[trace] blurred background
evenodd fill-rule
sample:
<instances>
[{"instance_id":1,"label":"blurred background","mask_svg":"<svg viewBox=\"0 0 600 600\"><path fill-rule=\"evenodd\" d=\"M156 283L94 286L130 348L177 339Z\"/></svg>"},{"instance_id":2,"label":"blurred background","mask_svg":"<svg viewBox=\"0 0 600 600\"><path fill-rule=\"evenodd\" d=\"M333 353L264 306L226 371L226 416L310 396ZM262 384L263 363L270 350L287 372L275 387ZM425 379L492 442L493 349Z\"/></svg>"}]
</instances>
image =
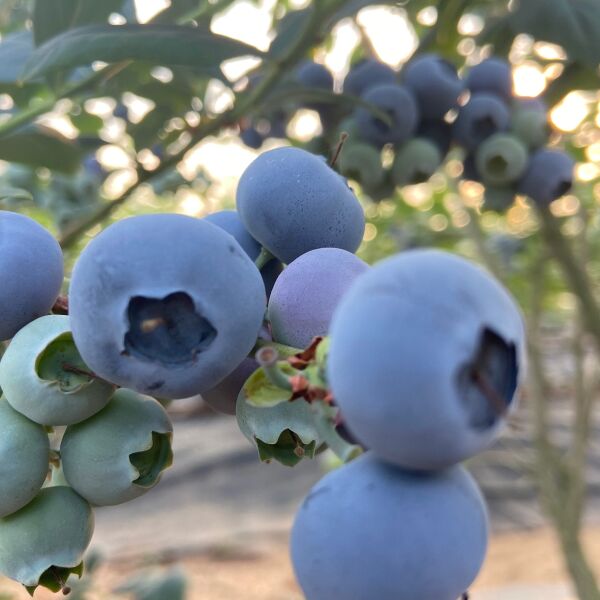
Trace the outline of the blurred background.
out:
<instances>
[{"instance_id":1,"label":"blurred background","mask_svg":"<svg viewBox=\"0 0 600 600\"><path fill-rule=\"evenodd\" d=\"M264 76L262 58L238 57L216 64L212 72L188 66L129 61L108 64L98 61L52 76L21 81L22 69L40 43L78 24L48 17L56 1L1 0L0 11L0 208L29 214L51 230L61 242L70 266L88 241L111 222L132 214L173 211L197 217L235 206L236 184L245 167L262 151L289 143L331 156L338 133L317 111L293 102L293 88L286 96L283 72L281 92L265 96L241 116L231 108ZM465 177L461 150L452 150L438 172L425 183L390 189L378 197L352 182L369 219L358 255L370 263L408 248L431 246L446 248L484 264L511 289L521 304L530 332L529 380L518 410L498 444L469 465L489 501L493 532L488 559L471 592L473 600L599 599L596 575L600 573L600 417L595 405L600 389L598 349L580 311L580 305L531 204L522 196L503 214L483 209L484 186ZM332 464L327 454L290 469L277 464L263 464L238 429L235 418L214 413L197 397L170 405L175 424L175 464L153 492L129 504L98 510L91 575L72 592L82 598L149 598L139 581L156 580L157 598L172 598L159 585L187 582L187 598L201 600L300 600L287 554L287 535L296 507L309 489ZM600 8L596 0L405 0L388 4L354 0L340 3L326 30L315 30L295 58L310 58L330 69L338 93L352 64L369 56L400 70L416 51L437 51L463 71L493 53L511 60L515 95L545 98L552 130L550 145L567 149L577 162L575 187L549 207L562 239L586 273L593 292L600 281L600 75ZM186 24L238 39L276 57L297 37L311 2L300 0L172 0L111 1L101 20L116 25L153 22ZM279 110L287 115L278 132L268 131L253 150L239 137L250 125L260 127ZM7 581L0 581L0 599L27 598L27 593Z\"/></svg>"}]
</instances>

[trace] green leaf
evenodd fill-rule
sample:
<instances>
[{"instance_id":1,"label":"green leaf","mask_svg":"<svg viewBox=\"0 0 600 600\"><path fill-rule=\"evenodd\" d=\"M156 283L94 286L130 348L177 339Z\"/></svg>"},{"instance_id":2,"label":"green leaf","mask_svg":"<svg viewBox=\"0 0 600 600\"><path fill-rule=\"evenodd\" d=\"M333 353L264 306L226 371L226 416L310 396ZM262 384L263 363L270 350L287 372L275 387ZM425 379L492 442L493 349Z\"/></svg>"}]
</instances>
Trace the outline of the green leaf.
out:
<instances>
[{"instance_id":1,"label":"green leaf","mask_svg":"<svg viewBox=\"0 0 600 600\"><path fill-rule=\"evenodd\" d=\"M562 46L571 60L578 61L596 68L600 61L600 2L596 0L521 0L509 20L514 33L526 33L541 41L550 42Z\"/></svg>"},{"instance_id":2,"label":"green leaf","mask_svg":"<svg viewBox=\"0 0 600 600\"><path fill-rule=\"evenodd\" d=\"M78 130L81 133L85 135L96 134L101 130L104 125L104 122L102 118L82 110L79 114L69 116L72 123Z\"/></svg>"},{"instance_id":3,"label":"green leaf","mask_svg":"<svg viewBox=\"0 0 600 600\"><path fill-rule=\"evenodd\" d=\"M263 368L256 370L248 379L244 385L243 390L246 396L248 403L256 407L271 407L281 403L286 402L291 399L291 392L276 386L269 380ZM300 372L284 361L280 361L278 364L281 370L287 375L292 376Z\"/></svg>"},{"instance_id":4,"label":"green leaf","mask_svg":"<svg viewBox=\"0 0 600 600\"><path fill-rule=\"evenodd\" d=\"M78 169L83 155L82 151L72 142L56 133L45 130L34 132L17 133L0 138L0 160L28 165L34 167L45 167L52 170L71 173Z\"/></svg>"},{"instance_id":5,"label":"green leaf","mask_svg":"<svg viewBox=\"0 0 600 600\"><path fill-rule=\"evenodd\" d=\"M9 34L2 38L0 45L0 83L13 83L17 81L26 63L29 59L34 50L34 46L33 37L30 31L24 31L22 32Z\"/></svg>"},{"instance_id":6,"label":"green leaf","mask_svg":"<svg viewBox=\"0 0 600 600\"><path fill-rule=\"evenodd\" d=\"M33 21L35 44L40 45L63 31L80 26L106 22L111 13L119 11L123 4L123 0L36 0L33 12Z\"/></svg>"},{"instance_id":7,"label":"green leaf","mask_svg":"<svg viewBox=\"0 0 600 600\"><path fill-rule=\"evenodd\" d=\"M110 63L127 60L142 61L169 66L173 65L193 67L198 70L219 76L219 65L224 60L247 55L261 56L262 52L256 48L236 40L191 27L168 25L132 25L123 26L101 25L82 27L68 31L50 40L37 49L29 59L22 74L22 79L26 81L48 74L98 61Z\"/></svg>"},{"instance_id":8,"label":"green leaf","mask_svg":"<svg viewBox=\"0 0 600 600\"><path fill-rule=\"evenodd\" d=\"M291 11L285 14L283 18L276 24L277 35L271 44L269 50L269 55L271 58L278 59L286 55L289 48L295 44L304 31L314 9L311 4L309 7L301 10Z\"/></svg>"}]
</instances>

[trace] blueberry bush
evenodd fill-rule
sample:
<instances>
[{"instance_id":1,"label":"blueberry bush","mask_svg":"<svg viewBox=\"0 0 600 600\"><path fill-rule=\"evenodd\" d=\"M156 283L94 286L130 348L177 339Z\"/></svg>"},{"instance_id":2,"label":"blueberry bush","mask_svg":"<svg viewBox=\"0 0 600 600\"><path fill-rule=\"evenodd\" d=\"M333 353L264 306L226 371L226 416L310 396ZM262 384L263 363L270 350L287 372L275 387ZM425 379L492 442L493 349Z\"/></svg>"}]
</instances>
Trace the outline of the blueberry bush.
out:
<instances>
[{"instance_id":1,"label":"blueberry bush","mask_svg":"<svg viewBox=\"0 0 600 600\"><path fill-rule=\"evenodd\" d=\"M0 6L0 572L34 592L39 586L85 598L85 571L94 572L94 557L84 558L93 534L95 508L128 502L152 490L173 460L173 427L165 404L198 394L217 411L232 415L261 460L291 466L329 450L341 464L309 492L297 512L289 546L296 578L307 600L465 600L486 556L488 511L476 483L462 464L489 448L525 411L517 411L520 397L526 396L534 453L526 466L559 541L567 568L580 599L600 600L600 590L580 542L600 346L599 247L600 159L600 5L594 0L409 0L404 3L362 0L313 0L299 9L286 0L272 3L269 42L262 47L220 32L221 19L236 8L235 0L170 0L142 19L142 3L129 0L6 0ZM362 16L374 7L406 25L406 57L385 61L378 37L366 29ZM116 592L169 600L184 598L185 582L177 571L133 581ZM572 420L566 445L550 436L552 396L569 385ZM342 29L356 34L341 66L332 57ZM232 183L212 173L215 161L239 166ZM559 334L561 352L549 355L545 340ZM554 380L557 360L570 365L559 385Z\"/></svg>"}]
</instances>

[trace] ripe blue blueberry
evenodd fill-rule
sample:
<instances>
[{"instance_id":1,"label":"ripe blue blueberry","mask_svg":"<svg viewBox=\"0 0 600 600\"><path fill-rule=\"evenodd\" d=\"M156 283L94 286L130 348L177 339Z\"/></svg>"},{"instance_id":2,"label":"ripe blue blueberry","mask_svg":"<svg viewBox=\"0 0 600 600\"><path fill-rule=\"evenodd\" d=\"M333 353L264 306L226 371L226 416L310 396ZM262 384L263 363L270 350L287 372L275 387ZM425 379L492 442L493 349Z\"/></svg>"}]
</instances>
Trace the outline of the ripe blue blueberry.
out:
<instances>
[{"instance_id":1,"label":"ripe blue blueberry","mask_svg":"<svg viewBox=\"0 0 600 600\"><path fill-rule=\"evenodd\" d=\"M491 136L482 143L475 152L475 158L477 169L485 183L496 186L506 186L518 180L524 172L527 166L529 157L527 148L516 136L504 133L498 133Z\"/></svg>"},{"instance_id":2,"label":"ripe blue blueberry","mask_svg":"<svg viewBox=\"0 0 600 600\"><path fill-rule=\"evenodd\" d=\"M357 199L343 177L331 169L323 159L298 148L284 147L263 153L247 168L239 181L236 198L239 215L249 233L282 262L289 263L302 254L314 249L324 247L337 247L353 252L359 247L364 231L364 214Z\"/></svg>"},{"instance_id":3,"label":"ripe blue blueberry","mask_svg":"<svg viewBox=\"0 0 600 600\"><path fill-rule=\"evenodd\" d=\"M158 483L164 470L172 464L171 440L173 427L164 407L154 399L122 388L117 390L109 403L103 410L84 422L67 427L60 448L62 466L66 480L73 489L93 505L114 505L129 501L144 494Z\"/></svg>"},{"instance_id":4,"label":"ripe blue blueberry","mask_svg":"<svg viewBox=\"0 0 600 600\"><path fill-rule=\"evenodd\" d=\"M459 466L433 474L426 475L408 472L380 462L369 452L350 463L326 475L312 490L298 509L291 535L291 556L295 574L307 600L331 600L336 598L348 600L457 600L469 587L480 570L486 553L488 534L487 511L479 489L467 471Z\"/></svg>"},{"instance_id":5,"label":"ripe blue blueberry","mask_svg":"<svg viewBox=\"0 0 600 600\"><path fill-rule=\"evenodd\" d=\"M425 182L434 174L441 164L443 160L443 156L435 143L424 138L417 137L410 140L404 144L397 150L392 168L392 175L396 184L400 186Z\"/></svg>"},{"instance_id":6,"label":"ripe blue blueberry","mask_svg":"<svg viewBox=\"0 0 600 600\"><path fill-rule=\"evenodd\" d=\"M265 289L258 270L234 238L218 227L204 220L173 214L134 216L113 224L94 239L81 254L74 268L70 289L70 318L74 340L83 359L92 371L113 383L165 398L180 398L200 393L211 388L233 370L247 355L255 343L263 318L266 302Z\"/></svg>"},{"instance_id":7,"label":"ripe blue blueberry","mask_svg":"<svg viewBox=\"0 0 600 600\"><path fill-rule=\"evenodd\" d=\"M473 93L480 93L482 92L491 93L507 100L511 99L513 85L511 65L505 60L497 57L493 57L487 59L476 65L470 68L466 78L466 87Z\"/></svg>"},{"instance_id":8,"label":"ripe blue blueberry","mask_svg":"<svg viewBox=\"0 0 600 600\"><path fill-rule=\"evenodd\" d=\"M240 138L244 144L250 148L255 149L259 149L262 145L264 141L263 135L253 126L249 126L241 129L240 134Z\"/></svg>"},{"instance_id":9,"label":"ripe blue blueberry","mask_svg":"<svg viewBox=\"0 0 600 600\"><path fill-rule=\"evenodd\" d=\"M63 281L63 257L60 247L51 234L35 221L23 215L0 210L0 341L10 339L26 324L49 312L57 298Z\"/></svg>"},{"instance_id":10,"label":"ripe blue blueberry","mask_svg":"<svg viewBox=\"0 0 600 600\"><path fill-rule=\"evenodd\" d=\"M408 89L396 84L381 84L367 89L361 97L365 101L387 114L390 120L389 124L365 107L356 108L355 115L359 132L362 138L367 141L380 146L389 143L399 143L409 139L416 129L419 119L419 110L414 97Z\"/></svg>"},{"instance_id":11,"label":"ripe blue blueberry","mask_svg":"<svg viewBox=\"0 0 600 600\"><path fill-rule=\"evenodd\" d=\"M335 248L321 248L309 252L301 256L288 265L276 282L268 304L268 318L271 324L273 339L277 342L297 348L306 348L314 337L327 334L333 312L355 279L369 268L367 264L350 252Z\"/></svg>"},{"instance_id":12,"label":"ripe blue blueberry","mask_svg":"<svg viewBox=\"0 0 600 600\"><path fill-rule=\"evenodd\" d=\"M114 391L114 386L90 374L87 366L82 360L75 346L70 329L69 317L61 315L47 315L32 322L19 331L11 342L0 362L0 386L11 406L36 423L47 426L61 426L79 422L92 416L106 405Z\"/></svg>"},{"instance_id":13,"label":"ripe blue blueberry","mask_svg":"<svg viewBox=\"0 0 600 600\"><path fill-rule=\"evenodd\" d=\"M296 81L304 86L324 89L329 91L333 90L333 77L330 71L323 65L309 60L304 60L298 67L295 74Z\"/></svg>"},{"instance_id":14,"label":"ripe blue blueberry","mask_svg":"<svg viewBox=\"0 0 600 600\"><path fill-rule=\"evenodd\" d=\"M499 97L486 93L479 93L473 95L465 106L461 108L453 127L453 133L457 142L469 150L474 150L486 139L495 133L507 131L510 121L510 113L506 105Z\"/></svg>"},{"instance_id":15,"label":"ripe blue blueberry","mask_svg":"<svg viewBox=\"0 0 600 600\"><path fill-rule=\"evenodd\" d=\"M453 137L451 124L441 119L422 119L416 131L416 136L420 138L424 138L429 140L436 144L443 157L446 156L450 149Z\"/></svg>"},{"instance_id":16,"label":"ripe blue blueberry","mask_svg":"<svg viewBox=\"0 0 600 600\"><path fill-rule=\"evenodd\" d=\"M11 407L4 397L0 397L0 429L3 433L0 437L0 456L4 457L0 463L0 518L15 512L27 504L37 495L45 480L49 470L49 439L43 427L31 421Z\"/></svg>"},{"instance_id":17,"label":"ripe blue blueberry","mask_svg":"<svg viewBox=\"0 0 600 600\"><path fill-rule=\"evenodd\" d=\"M418 57L408 63L404 70L403 80L406 87L412 91L417 100L420 113L423 117L430 119L440 119L451 109L457 106L458 99L463 90L463 84L459 77L455 68L451 63L437 55L431 54L425 54Z\"/></svg>"},{"instance_id":18,"label":"ripe blue blueberry","mask_svg":"<svg viewBox=\"0 0 600 600\"><path fill-rule=\"evenodd\" d=\"M518 307L507 291L485 271L461 258L438 250L410 250L383 261L358 278L336 309L330 329L331 342L328 363L329 382L348 428L378 456L406 468L427 470L443 468L478 453L492 442L515 402L517 387L523 376L525 347L523 322Z\"/></svg>"},{"instance_id":19,"label":"ripe blue blueberry","mask_svg":"<svg viewBox=\"0 0 600 600\"><path fill-rule=\"evenodd\" d=\"M398 75L393 69L386 64L373 59L365 59L354 65L346 76L343 86L343 93L361 97L365 91L372 87L382 84L387 84L392 85L398 83Z\"/></svg>"},{"instance_id":20,"label":"ripe blue blueberry","mask_svg":"<svg viewBox=\"0 0 600 600\"><path fill-rule=\"evenodd\" d=\"M574 161L569 155L559 150L541 149L532 154L526 170L518 186L519 193L528 195L535 203L546 205L564 195L571 189L573 182Z\"/></svg>"}]
</instances>

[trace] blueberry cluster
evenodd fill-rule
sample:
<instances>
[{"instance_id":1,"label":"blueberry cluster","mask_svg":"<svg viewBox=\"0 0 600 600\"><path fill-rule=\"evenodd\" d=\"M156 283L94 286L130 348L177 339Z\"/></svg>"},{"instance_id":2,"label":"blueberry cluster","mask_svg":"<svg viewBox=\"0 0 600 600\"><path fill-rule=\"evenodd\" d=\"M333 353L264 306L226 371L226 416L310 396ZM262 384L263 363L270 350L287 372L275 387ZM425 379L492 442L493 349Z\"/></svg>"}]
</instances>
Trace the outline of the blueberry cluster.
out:
<instances>
[{"instance_id":1,"label":"blueberry cluster","mask_svg":"<svg viewBox=\"0 0 600 600\"><path fill-rule=\"evenodd\" d=\"M485 208L500 211L508 209L517 194L526 194L538 203L547 204L566 193L572 185L574 162L567 154L559 150L546 148L550 131L545 103L541 100L513 97L511 65L503 59L492 57L468 69L463 79L452 64L435 54L422 54L412 59L401 73L374 59L362 60L350 70L343 83L343 94L361 99L352 114L333 113L331 105L306 105L319 111L329 145L334 144L342 131L349 136L337 166L343 175L360 183L365 192L375 200L389 197L395 188L426 181L437 171L452 148L457 145L464 150L463 178L477 181L485 185ZM333 79L324 66L305 61L296 73L296 80L307 87L333 91ZM381 151L384 146L395 153L391 167L383 167Z\"/></svg>"},{"instance_id":2,"label":"blueberry cluster","mask_svg":"<svg viewBox=\"0 0 600 600\"><path fill-rule=\"evenodd\" d=\"M347 430L368 451L361 457L331 473L313 488L298 511L291 536L291 551L294 568L307 600L324 600L329 598L399 600L454 600L463 594L479 571L485 555L487 540L487 511L480 493L467 471L457 463L489 447L513 407L517 387L523 376L524 328L519 310L507 291L487 273L463 259L437 250L411 250L383 261L356 278L333 312L327 363L327 382Z\"/></svg>"}]
</instances>

